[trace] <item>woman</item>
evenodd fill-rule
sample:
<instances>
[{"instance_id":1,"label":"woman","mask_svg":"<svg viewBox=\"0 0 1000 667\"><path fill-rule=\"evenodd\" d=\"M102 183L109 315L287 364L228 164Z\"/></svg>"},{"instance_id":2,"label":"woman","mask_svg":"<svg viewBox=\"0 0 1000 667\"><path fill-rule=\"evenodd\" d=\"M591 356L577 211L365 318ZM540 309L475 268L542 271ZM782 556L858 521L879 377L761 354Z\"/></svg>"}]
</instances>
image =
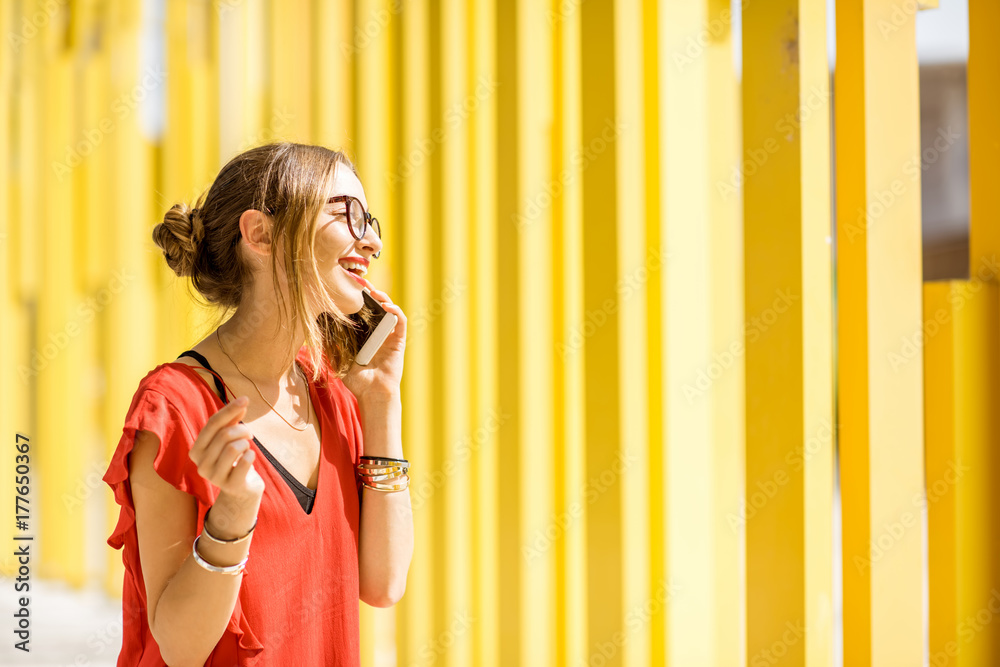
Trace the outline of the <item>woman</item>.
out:
<instances>
[{"instance_id":1,"label":"woman","mask_svg":"<svg viewBox=\"0 0 1000 667\"><path fill-rule=\"evenodd\" d=\"M315 146L283 143L253 148L228 162L196 209L174 205L152 235L174 272L189 277L204 300L234 314L176 360L158 365L141 380L126 417L123 434L105 477L121 507L119 524L107 543L124 551L123 646L117 665L359 665L358 599L378 607L392 606L402 597L414 544L407 469L402 450L400 391L406 328L404 312L363 278L370 260L378 257L383 245L355 169L343 154ZM363 286L399 321L368 366L352 364L355 348L351 313L365 317Z\"/></svg>"}]
</instances>

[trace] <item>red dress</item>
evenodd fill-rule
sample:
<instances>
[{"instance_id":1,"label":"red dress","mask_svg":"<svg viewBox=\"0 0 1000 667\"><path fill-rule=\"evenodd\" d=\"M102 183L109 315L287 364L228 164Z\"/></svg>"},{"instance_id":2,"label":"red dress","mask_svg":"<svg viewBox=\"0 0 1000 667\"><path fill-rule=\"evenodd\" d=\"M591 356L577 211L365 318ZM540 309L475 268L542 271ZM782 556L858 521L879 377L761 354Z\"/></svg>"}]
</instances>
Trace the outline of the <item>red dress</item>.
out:
<instances>
[{"instance_id":1,"label":"red dress","mask_svg":"<svg viewBox=\"0 0 1000 667\"><path fill-rule=\"evenodd\" d=\"M310 395L321 425L322 440L316 494L312 512L307 515L290 487L253 442L256 457L252 464L266 484L237 602L226 629L205 664L209 667L360 665L358 548L361 486L354 469L362 452L362 432L356 398L326 367L320 382L310 384ZM112 487L116 502L121 505L119 521L107 544L122 551L125 568L123 590L123 643L117 666L165 666L148 626L145 587L140 565L134 509L128 478L128 457L138 430L152 431L161 441L153 467L162 478L198 500L197 533L201 533L204 517L220 489L201 477L188 453L199 431L224 404L192 367L177 361L158 365L140 381L125 420L122 436L103 479ZM307 374L312 370L305 347L296 355Z\"/></svg>"}]
</instances>

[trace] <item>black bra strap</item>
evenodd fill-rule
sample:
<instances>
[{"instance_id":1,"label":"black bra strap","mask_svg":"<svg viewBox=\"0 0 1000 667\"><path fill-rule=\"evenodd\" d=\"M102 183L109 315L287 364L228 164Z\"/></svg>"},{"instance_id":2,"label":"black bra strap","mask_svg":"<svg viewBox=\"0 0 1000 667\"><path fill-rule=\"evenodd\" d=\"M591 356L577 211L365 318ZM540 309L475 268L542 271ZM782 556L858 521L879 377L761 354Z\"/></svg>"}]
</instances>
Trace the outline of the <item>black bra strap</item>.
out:
<instances>
[{"instance_id":1,"label":"black bra strap","mask_svg":"<svg viewBox=\"0 0 1000 667\"><path fill-rule=\"evenodd\" d=\"M213 371L213 378L216 387L224 403L228 404L227 395L224 386L218 376L214 374L214 372L207 360L203 355L193 350L187 350L178 356L190 356L194 358L206 368Z\"/></svg>"}]
</instances>

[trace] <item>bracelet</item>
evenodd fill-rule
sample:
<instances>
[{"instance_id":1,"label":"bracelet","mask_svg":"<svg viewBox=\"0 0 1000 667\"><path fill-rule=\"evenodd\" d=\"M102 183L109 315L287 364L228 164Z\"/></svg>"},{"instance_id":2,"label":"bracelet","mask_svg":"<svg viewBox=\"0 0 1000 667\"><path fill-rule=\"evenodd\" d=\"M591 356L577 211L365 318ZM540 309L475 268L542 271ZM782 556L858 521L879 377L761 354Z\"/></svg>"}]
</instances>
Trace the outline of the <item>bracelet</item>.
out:
<instances>
[{"instance_id":1,"label":"bracelet","mask_svg":"<svg viewBox=\"0 0 1000 667\"><path fill-rule=\"evenodd\" d=\"M388 492L402 491L407 489L409 485L409 477L404 474L403 479L404 481L398 484L384 484L375 482L375 483L362 482L362 485L367 488L377 491Z\"/></svg>"},{"instance_id":2,"label":"bracelet","mask_svg":"<svg viewBox=\"0 0 1000 667\"><path fill-rule=\"evenodd\" d=\"M405 476L398 473L393 473L389 474L375 475L362 476L362 482L385 482L388 480L395 480L400 479Z\"/></svg>"},{"instance_id":3,"label":"bracelet","mask_svg":"<svg viewBox=\"0 0 1000 667\"><path fill-rule=\"evenodd\" d=\"M390 461L407 464L408 466L408 461L405 459L400 459L388 457L378 457L366 456L362 456L359 458L363 460L382 461Z\"/></svg>"},{"instance_id":4,"label":"bracelet","mask_svg":"<svg viewBox=\"0 0 1000 667\"><path fill-rule=\"evenodd\" d=\"M221 544L238 544L250 538L257 524L258 520L256 517L253 525L246 534L240 537L231 539L223 539L213 536L208 529L207 526L208 515L212 508L210 507L205 516L205 520L203 522L203 529L202 533L211 541Z\"/></svg>"},{"instance_id":5,"label":"bracelet","mask_svg":"<svg viewBox=\"0 0 1000 667\"><path fill-rule=\"evenodd\" d=\"M192 547L192 553L194 558L198 565L207 570L213 572L234 575L238 574L244 570L249 558L249 554L241 561L235 565L229 566L217 566L207 562L198 552L197 548L197 544L201 534L194 539Z\"/></svg>"},{"instance_id":6,"label":"bracelet","mask_svg":"<svg viewBox=\"0 0 1000 667\"><path fill-rule=\"evenodd\" d=\"M395 474L408 472L408 469L400 466L376 467L368 467L363 464L359 464L356 468L361 475L374 475L394 473Z\"/></svg>"}]
</instances>

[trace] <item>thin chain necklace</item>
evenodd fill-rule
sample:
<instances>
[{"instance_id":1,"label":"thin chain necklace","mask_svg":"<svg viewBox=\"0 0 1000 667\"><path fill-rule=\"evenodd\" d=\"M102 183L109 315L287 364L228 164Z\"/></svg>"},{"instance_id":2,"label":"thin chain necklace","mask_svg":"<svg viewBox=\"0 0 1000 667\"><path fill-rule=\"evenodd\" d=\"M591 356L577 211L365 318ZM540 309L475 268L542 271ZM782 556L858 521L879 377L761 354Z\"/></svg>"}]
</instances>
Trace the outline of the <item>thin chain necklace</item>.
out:
<instances>
[{"instance_id":1,"label":"thin chain necklace","mask_svg":"<svg viewBox=\"0 0 1000 667\"><path fill-rule=\"evenodd\" d=\"M311 397L307 396L307 416L308 420L305 426L300 428L287 421L267 400L263 395L256 383L242 372L236 363L223 347L219 333L219 328L216 332L220 348L225 355L233 364L241 375L251 382L265 403L269 405L270 409L292 428L297 431L304 431L311 423L312 412L311 407ZM305 381L308 389L308 381L297 364L293 364L302 376Z\"/></svg>"}]
</instances>

